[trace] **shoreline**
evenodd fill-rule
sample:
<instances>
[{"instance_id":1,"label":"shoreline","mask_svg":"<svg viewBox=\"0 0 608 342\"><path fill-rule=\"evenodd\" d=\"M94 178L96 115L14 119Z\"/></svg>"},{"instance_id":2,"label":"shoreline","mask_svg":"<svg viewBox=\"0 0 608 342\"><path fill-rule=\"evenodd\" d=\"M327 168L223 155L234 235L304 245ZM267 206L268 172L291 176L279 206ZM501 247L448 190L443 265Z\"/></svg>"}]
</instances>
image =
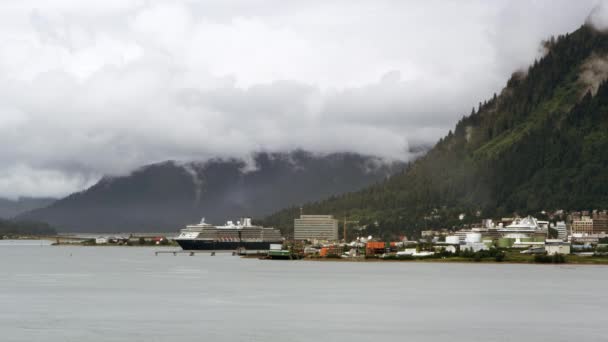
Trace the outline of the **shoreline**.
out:
<instances>
[{"instance_id":1,"label":"shoreline","mask_svg":"<svg viewBox=\"0 0 608 342\"><path fill-rule=\"evenodd\" d=\"M567 261L563 263L544 263L529 261L504 261L500 262L488 260L483 261L465 260L454 260L436 259L422 260L424 259L416 260L399 260L391 259L393 260L371 259L358 259L360 260L344 258L340 259L336 258L302 258L294 261L323 262L347 262L358 263L356 262L365 263L439 263L448 264L452 263L457 264L498 264L521 265L531 265L554 266L570 266L574 265L579 266L579 265L586 266L608 266L608 258L604 263L598 262L597 263L591 262L571 262ZM286 261L284 260L276 260L279 261Z\"/></svg>"},{"instance_id":2,"label":"shoreline","mask_svg":"<svg viewBox=\"0 0 608 342\"><path fill-rule=\"evenodd\" d=\"M496 261L490 258L477 260L458 257L406 259L360 258L362 257L350 258L307 257L291 260L280 260L284 261L330 262L362 263L427 263L486 264L550 265L573 265L608 266L608 257L568 255L565 255L566 260L562 263L540 262L535 262L533 256L527 255L523 256L515 253L507 254L505 261ZM3 239L7 241L11 240L18 241L36 240L53 242L47 246L60 247L100 247L105 248L109 247L124 248L130 247L141 248L161 248L163 249L180 247L176 244L159 245L153 244L133 244L129 245L125 244L120 245L116 244L92 244L56 242L57 237L39 236L20 236L19 238ZM242 256L240 258L251 259L260 259L260 255ZM508 260L511 258L517 258L517 260Z\"/></svg>"}]
</instances>

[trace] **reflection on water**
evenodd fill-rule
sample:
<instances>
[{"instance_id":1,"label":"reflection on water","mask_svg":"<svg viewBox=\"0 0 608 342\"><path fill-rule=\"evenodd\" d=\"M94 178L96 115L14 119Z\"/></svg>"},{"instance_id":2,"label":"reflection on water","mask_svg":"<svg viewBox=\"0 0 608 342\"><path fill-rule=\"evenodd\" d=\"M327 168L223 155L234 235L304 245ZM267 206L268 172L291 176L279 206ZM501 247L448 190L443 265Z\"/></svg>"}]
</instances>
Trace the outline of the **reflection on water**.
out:
<instances>
[{"instance_id":1,"label":"reflection on water","mask_svg":"<svg viewBox=\"0 0 608 342\"><path fill-rule=\"evenodd\" d=\"M351 341L391 340L406 341L522 341L526 340L581 341L603 341L606 334L608 298L604 293L608 280L608 268L601 266L554 266L491 264L367 263L288 261L263 261L255 259L242 259L225 254L188 256L154 255L155 248L125 247L59 247L32 245L15 248L0 248L0 340L7 341Z\"/></svg>"}]
</instances>

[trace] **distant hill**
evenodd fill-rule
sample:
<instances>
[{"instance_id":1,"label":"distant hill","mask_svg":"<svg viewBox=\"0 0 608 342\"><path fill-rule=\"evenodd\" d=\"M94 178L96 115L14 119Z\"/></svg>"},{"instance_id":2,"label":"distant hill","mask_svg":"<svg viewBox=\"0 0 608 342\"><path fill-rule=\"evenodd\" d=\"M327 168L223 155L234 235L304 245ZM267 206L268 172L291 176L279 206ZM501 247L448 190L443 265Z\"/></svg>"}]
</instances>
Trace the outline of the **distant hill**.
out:
<instances>
[{"instance_id":1,"label":"distant hill","mask_svg":"<svg viewBox=\"0 0 608 342\"><path fill-rule=\"evenodd\" d=\"M392 238L404 233L416 235L420 230L427 228L449 228L463 222L458 219L460 213L466 213L464 221L477 221L481 217L499 217L505 215L535 213L544 209L587 209L608 207L608 67L608 35L585 25L573 33L553 38L545 43L546 55L524 71L514 73L501 93L475 107L470 114L465 117L423 157L412 163L403 171L380 183L359 191L308 204L303 208L306 213L329 213L349 216L367 227L366 233ZM293 226L293 219L298 213L298 208L293 207L268 216L264 222L290 230Z\"/></svg>"},{"instance_id":2,"label":"distant hill","mask_svg":"<svg viewBox=\"0 0 608 342\"><path fill-rule=\"evenodd\" d=\"M51 198L39 198L21 197L16 200L0 198L0 218L8 219L16 216L20 214L31 210L40 208L45 207L53 203L57 199Z\"/></svg>"},{"instance_id":3,"label":"distant hill","mask_svg":"<svg viewBox=\"0 0 608 342\"><path fill-rule=\"evenodd\" d=\"M62 232L124 232L147 231L175 231L186 224L198 222L204 215L208 222L220 224L227 220L247 216L259 218L285 207L294 206L333 195L356 190L383 180L403 167L402 163L385 164L376 158L346 153L319 156L301 151L290 153L259 153L254 156L256 169L247 171L247 165L242 160L213 160L203 163L185 163L166 162L143 167L126 176L104 178L87 190L73 194L46 207L28 212L19 216L19 220L33 220L47 222Z\"/></svg>"},{"instance_id":4,"label":"distant hill","mask_svg":"<svg viewBox=\"0 0 608 342\"><path fill-rule=\"evenodd\" d=\"M56 230L52 227L46 223L41 222L27 221L17 221L0 219L0 239L6 236L10 237L16 235L21 236L25 235L34 236L47 235L45 236L53 235L57 234Z\"/></svg>"}]
</instances>

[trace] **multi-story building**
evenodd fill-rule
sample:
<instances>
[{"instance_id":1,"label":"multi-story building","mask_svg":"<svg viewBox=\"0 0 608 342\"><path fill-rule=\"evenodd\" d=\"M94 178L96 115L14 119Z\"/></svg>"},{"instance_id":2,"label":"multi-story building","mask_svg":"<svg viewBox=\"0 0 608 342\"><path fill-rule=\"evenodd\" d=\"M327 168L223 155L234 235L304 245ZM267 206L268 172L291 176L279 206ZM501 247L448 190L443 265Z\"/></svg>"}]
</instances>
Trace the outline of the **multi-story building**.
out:
<instances>
[{"instance_id":1,"label":"multi-story building","mask_svg":"<svg viewBox=\"0 0 608 342\"><path fill-rule=\"evenodd\" d=\"M608 233L608 218L599 218L597 219L593 219L593 231L595 234L604 233Z\"/></svg>"},{"instance_id":2,"label":"multi-story building","mask_svg":"<svg viewBox=\"0 0 608 342\"><path fill-rule=\"evenodd\" d=\"M588 216L583 216L579 219L573 219L571 226L571 229L573 234L578 233L594 234L594 221Z\"/></svg>"},{"instance_id":3,"label":"multi-story building","mask_svg":"<svg viewBox=\"0 0 608 342\"><path fill-rule=\"evenodd\" d=\"M608 213L605 211L599 211L595 210L594 209L592 219L593 217L593 231L595 234L604 233L608 233Z\"/></svg>"},{"instance_id":4,"label":"multi-story building","mask_svg":"<svg viewBox=\"0 0 608 342\"><path fill-rule=\"evenodd\" d=\"M568 234L567 230L567 226L565 222L564 221L560 221L556 223L555 228L557 230L558 234L558 238L563 240L566 239Z\"/></svg>"},{"instance_id":5,"label":"multi-story building","mask_svg":"<svg viewBox=\"0 0 608 342\"><path fill-rule=\"evenodd\" d=\"M294 219L294 236L295 240L338 240L338 220L334 219L332 215L302 215L298 218Z\"/></svg>"}]
</instances>

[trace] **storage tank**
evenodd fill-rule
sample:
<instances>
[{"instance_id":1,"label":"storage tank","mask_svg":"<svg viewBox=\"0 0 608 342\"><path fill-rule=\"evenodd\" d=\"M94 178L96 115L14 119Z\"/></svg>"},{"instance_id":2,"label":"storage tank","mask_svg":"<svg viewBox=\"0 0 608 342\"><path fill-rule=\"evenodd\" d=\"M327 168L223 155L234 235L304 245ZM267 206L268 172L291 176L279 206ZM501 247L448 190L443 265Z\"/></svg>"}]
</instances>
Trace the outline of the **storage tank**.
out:
<instances>
[{"instance_id":1,"label":"storage tank","mask_svg":"<svg viewBox=\"0 0 608 342\"><path fill-rule=\"evenodd\" d=\"M451 235L446 237L445 242L448 244L459 244L460 240L459 236L453 235Z\"/></svg>"},{"instance_id":2,"label":"storage tank","mask_svg":"<svg viewBox=\"0 0 608 342\"><path fill-rule=\"evenodd\" d=\"M472 233L467 233L466 236L465 241L468 243L477 243L481 242L481 234L479 233L474 232Z\"/></svg>"}]
</instances>

